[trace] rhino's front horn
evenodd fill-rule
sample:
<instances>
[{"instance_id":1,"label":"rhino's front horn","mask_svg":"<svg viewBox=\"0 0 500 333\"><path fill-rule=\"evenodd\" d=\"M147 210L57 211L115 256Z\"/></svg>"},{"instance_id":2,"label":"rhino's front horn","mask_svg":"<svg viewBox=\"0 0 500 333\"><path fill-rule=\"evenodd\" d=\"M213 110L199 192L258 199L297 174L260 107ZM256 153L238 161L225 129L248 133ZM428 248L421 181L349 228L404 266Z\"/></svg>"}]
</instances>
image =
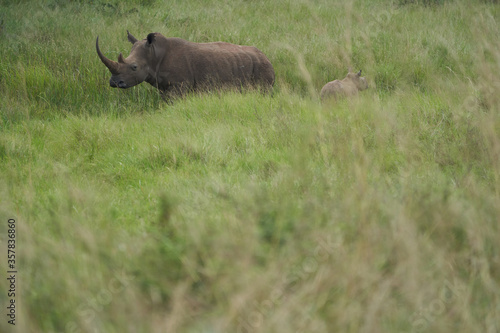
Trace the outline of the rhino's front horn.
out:
<instances>
[{"instance_id":1,"label":"rhino's front horn","mask_svg":"<svg viewBox=\"0 0 500 333\"><path fill-rule=\"evenodd\" d=\"M118 69L118 63L109 59L103 55L99 48L98 42L98 38L97 36L96 43L96 48L98 55L103 63L104 63L106 67L110 70L111 74L115 75L119 74Z\"/></svg>"}]
</instances>

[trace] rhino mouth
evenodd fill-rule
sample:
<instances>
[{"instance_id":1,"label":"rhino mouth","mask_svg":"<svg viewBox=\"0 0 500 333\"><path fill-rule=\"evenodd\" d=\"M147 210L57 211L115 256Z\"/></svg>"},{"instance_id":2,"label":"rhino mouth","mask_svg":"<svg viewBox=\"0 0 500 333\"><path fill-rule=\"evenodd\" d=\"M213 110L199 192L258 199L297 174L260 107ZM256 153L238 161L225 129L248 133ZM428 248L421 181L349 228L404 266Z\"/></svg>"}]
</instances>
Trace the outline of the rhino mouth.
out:
<instances>
[{"instance_id":1,"label":"rhino mouth","mask_svg":"<svg viewBox=\"0 0 500 333\"><path fill-rule=\"evenodd\" d=\"M110 86L114 88L120 88L125 89L129 87L123 80L116 80L112 78L110 80Z\"/></svg>"}]
</instances>

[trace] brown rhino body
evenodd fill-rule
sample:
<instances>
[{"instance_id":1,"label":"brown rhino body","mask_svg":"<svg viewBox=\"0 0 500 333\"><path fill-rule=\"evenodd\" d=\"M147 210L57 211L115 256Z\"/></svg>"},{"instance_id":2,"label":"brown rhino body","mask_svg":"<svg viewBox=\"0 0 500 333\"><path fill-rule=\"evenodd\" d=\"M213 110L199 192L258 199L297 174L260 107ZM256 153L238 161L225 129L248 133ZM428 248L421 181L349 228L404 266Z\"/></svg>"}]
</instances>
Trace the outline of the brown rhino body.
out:
<instances>
[{"instance_id":1,"label":"brown rhino body","mask_svg":"<svg viewBox=\"0 0 500 333\"><path fill-rule=\"evenodd\" d=\"M125 58L120 54L117 62L109 60L100 51L97 37L96 44L97 52L101 60L108 68L112 75L110 82L111 87L128 88L145 81L157 88L168 97L182 95L189 91L210 90L229 87L238 88L251 86L269 90L273 86L275 76L273 66L265 55L255 47L237 45L223 42L201 43L190 42L179 38L168 38L158 33L150 33L146 39L138 40L128 32L128 39L133 45L129 56Z\"/></svg>"},{"instance_id":2,"label":"brown rhino body","mask_svg":"<svg viewBox=\"0 0 500 333\"><path fill-rule=\"evenodd\" d=\"M346 77L342 80L335 80L327 83L323 87L320 93L320 97L323 102L330 99L337 99L343 96L351 96L355 95L360 91L367 89L368 85L365 77L361 77L361 70L357 73L353 73L349 72Z\"/></svg>"}]
</instances>

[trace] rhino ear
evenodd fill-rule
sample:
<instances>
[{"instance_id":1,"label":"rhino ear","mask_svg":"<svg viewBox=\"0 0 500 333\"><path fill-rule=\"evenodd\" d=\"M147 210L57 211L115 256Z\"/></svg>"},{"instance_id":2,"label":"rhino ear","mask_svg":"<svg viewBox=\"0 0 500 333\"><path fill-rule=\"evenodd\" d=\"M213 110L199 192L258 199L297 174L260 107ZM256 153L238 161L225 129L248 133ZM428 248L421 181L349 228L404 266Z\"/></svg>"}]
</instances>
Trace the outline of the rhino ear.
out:
<instances>
[{"instance_id":1,"label":"rhino ear","mask_svg":"<svg viewBox=\"0 0 500 333\"><path fill-rule=\"evenodd\" d=\"M149 35L148 33L147 40L148 44L151 45L155 40L156 34L154 33L150 33Z\"/></svg>"},{"instance_id":2,"label":"rhino ear","mask_svg":"<svg viewBox=\"0 0 500 333\"><path fill-rule=\"evenodd\" d=\"M137 42L137 40L133 35L132 36L128 30L127 31L127 35L128 41L132 43L133 44Z\"/></svg>"},{"instance_id":3,"label":"rhino ear","mask_svg":"<svg viewBox=\"0 0 500 333\"><path fill-rule=\"evenodd\" d=\"M358 77L362 76L361 75L361 71L362 73L361 69L357 74Z\"/></svg>"}]
</instances>

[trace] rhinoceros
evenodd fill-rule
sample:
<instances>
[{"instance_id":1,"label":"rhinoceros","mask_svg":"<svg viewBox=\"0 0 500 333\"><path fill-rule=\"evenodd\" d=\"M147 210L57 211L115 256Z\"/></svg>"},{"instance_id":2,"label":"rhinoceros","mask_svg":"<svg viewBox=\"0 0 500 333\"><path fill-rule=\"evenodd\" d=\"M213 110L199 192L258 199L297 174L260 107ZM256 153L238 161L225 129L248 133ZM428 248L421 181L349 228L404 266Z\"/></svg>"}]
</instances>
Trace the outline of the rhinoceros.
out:
<instances>
[{"instance_id":1,"label":"rhinoceros","mask_svg":"<svg viewBox=\"0 0 500 333\"><path fill-rule=\"evenodd\" d=\"M128 39L133 45L129 56L125 58L120 52L117 63L104 56L99 47L99 36L96 40L96 50L101 60L111 73L110 87L130 88L144 81L159 89L165 99L177 96L182 96L187 92L225 88L230 87L239 89L243 87L256 87L267 91L271 89L274 83L275 75L273 67L268 58L257 47L236 45L224 42L196 43L173 37L168 38L159 33L150 33L144 40L138 40L127 31Z\"/></svg>"},{"instance_id":2,"label":"rhinoceros","mask_svg":"<svg viewBox=\"0 0 500 333\"><path fill-rule=\"evenodd\" d=\"M364 90L368 88L368 84L365 77L361 77L361 70L357 73L353 73L349 71L346 77L342 80L335 80L327 83L323 87L320 93L320 97L323 102L332 98L337 99L341 96L349 96L356 95L360 91Z\"/></svg>"}]
</instances>

